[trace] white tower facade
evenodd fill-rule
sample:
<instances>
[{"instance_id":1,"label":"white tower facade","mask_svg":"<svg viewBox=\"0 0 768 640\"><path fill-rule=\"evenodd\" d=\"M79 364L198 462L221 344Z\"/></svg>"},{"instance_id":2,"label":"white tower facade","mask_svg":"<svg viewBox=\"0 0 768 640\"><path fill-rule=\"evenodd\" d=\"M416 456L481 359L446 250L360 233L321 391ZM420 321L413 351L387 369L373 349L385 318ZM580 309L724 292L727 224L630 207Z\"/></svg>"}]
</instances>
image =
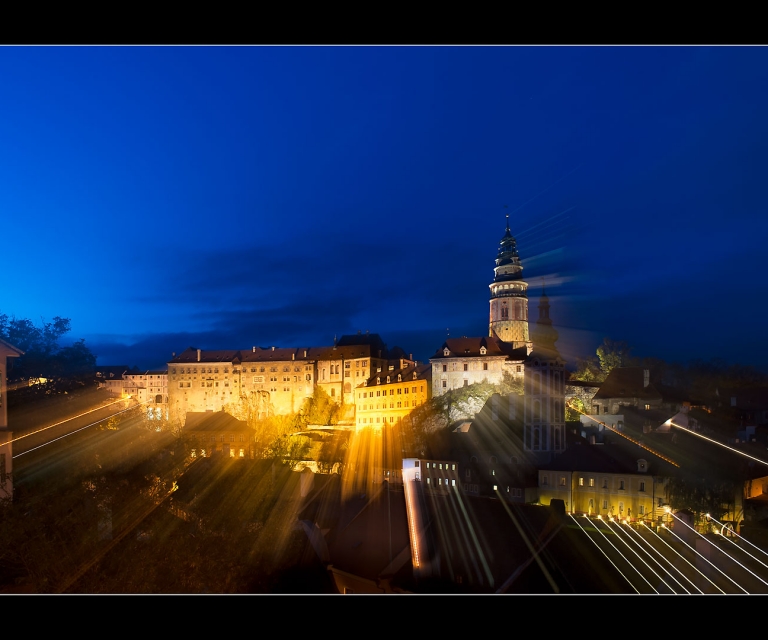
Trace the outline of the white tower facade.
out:
<instances>
[{"instance_id":1,"label":"white tower facade","mask_svg":"<svg viewBox=\"0 0 768 640\"><path fill-rule=\"evenodd\" d=\"M515 238L511 235L509 227L509 217L507 214L507 224L505 234L500 242L498 253L495 262L494 279L490 286L489 337L495 337L510 344L515 348L526 346L530 351L531 343L529 338L527 284L522 278L523 269L517 249Z\"/></svg>"}]
</instances>

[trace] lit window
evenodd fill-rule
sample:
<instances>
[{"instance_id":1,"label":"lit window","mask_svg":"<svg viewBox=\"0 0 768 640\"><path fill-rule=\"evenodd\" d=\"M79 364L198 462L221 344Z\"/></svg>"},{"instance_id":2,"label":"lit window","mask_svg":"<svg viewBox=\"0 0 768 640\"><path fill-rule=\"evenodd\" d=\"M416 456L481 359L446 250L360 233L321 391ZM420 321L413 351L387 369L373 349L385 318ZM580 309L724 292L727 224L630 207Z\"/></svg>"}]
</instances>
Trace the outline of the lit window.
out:
<instances>
[{"instance_id":1,"label":"lit window","mask_svg":"<svg viewBox=\"0 0 768 640\"><path fill-rule=\"evenodd\" d=\"M590 487L594 487L594 478L590 478L589 481L589 485Z\"/></svg>"},{"instance_id":2,"label":"lit window","mask_svg":"<svg viewBox=\"0 0 768 640\"><path fill-rule=\"evenodd\" d=\"M563 476L561 476L560 479L560 486L565 486L566 484L566 478Z\"/></svg>"},{"instance_id":3,"label":"lit window","mask_svg":"<svg viewBox=\"0 0 768 640\"><path fill-rule=\"evenodd\" d=\"M579 478L579 486L583 486L584 484L584 480L583 478Z\"/></svg>"}]
</instances>

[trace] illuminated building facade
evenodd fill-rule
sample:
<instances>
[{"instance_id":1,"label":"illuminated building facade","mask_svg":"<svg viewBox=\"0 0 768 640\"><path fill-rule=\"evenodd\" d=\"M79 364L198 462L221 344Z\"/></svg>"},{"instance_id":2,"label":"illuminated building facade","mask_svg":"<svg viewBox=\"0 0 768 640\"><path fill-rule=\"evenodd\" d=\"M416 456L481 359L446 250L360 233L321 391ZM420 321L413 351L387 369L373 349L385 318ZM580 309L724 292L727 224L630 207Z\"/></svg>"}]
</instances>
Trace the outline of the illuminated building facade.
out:
<instances>
[{"instance_id":1,"label":"illuminated building facade","mask_svg":"<svg viewBox=\"0 0 768 640\"><path fill-rule=\"evenodd\" d=\"M251 351L227 350L205 350L190 348L176 356L168 363L168 395L171 420L184 422L186 413L225 410L234 416L244 418L253 417L260 418L298 411L305 398L312 395L316 378L316 361L309 348L285 349L253 347Z\"/></svg>"},{"instance_id":2,"label":"illuminated building facade","mask_svg":"<svg viewBox=\"0 0 768 640\"><path fill-rule=\"evenodd\" d=\"M186 417L185 432L188 436L191 444L190 456L194 458L219 456L238 459L250 459L254 457L253 447L255 431L242 420L238 420L224 411L217 412L189 412Z\"/></svg>"},{"instance_id":3,"label":"illuminated building facade","mask_svg":"<svg viewBox=\"0 0 768 640\"><path fill-rule=\"evenodd\" d=\"M366 381L374 373L387 367L388 359L393 359L399 355L403 361L413 362L397 347L389 350L378 334L359 334L355 335L346 335L336 342L333 347L318 348L318 385L335 401L350 406L356 405L355 389Z\"/></svg>"},{"instance_id":4,"label":"illuminated building facade","mask_svg":"<svg viewBox=\"0 0 768 640\"><path fill-rule=\"evenodd\" d=\"M496 337L514 347L530 347L528 323L528 313L527 284L522 278L522 266L514 237L510 234L508 214L506 231L500 243L495 263L493 282L489 285L490 295L489 337Z\"/></svg>"},{"instance_id":5,"label":"illuminated building facade","mask_svg":"<svg viewBox=\"0 0 768 640\"><path fill-rule=\"evenodd\" d=\"M432 371L432 394L436 397L458 388L485 381L494 384L500 384L503 379L503 371L507 372L514 378L522 380L524 375L525 360L528 352L527 346L515 347L495 337L448 338L430 359Z\"/></svg>"},{"instance_id":6,"label":"illuminated building facade","mask_svg":"<svg viewBox=\"0 0 768 640\"><path fill-rule=\"evenodd\" d=\"M167 370L148 370L141 372L125 371L122 376L122 395L133 397L145 408L150 419L163 419L168 417L168 377Z\"/></svg>"},{"instance_id":7,"label":"illuminated building facade","mask_svg":"<svg viewBox=\"0 0 768 640\"><path fill-rule=\"evenodd\" d=\"M183 423L186 412L225 411L240 419L261 418L298 412L306 400L312 396L316 387L323 389L334 402L345 405L349 426L355 425L355 387L364 383L374 372L386 367L388 355L405 355L398 347L389 350L377 334L343 336L333 347L271 348L254 347L250 350L206 350L190 348L175 356L168 364L168 404L171 421ZM414 362L403 356L399 361L404 367Z\"/></svg>"},{"instance_id":8,"label":"illuminated building facade","mask_svg":"<svg viewBox=\"0 0 768 640\"><path fill-rule=\"evenodd\" d=\"M546 506L553 499L562 499L568 511L573 513L632 521L642 520L655 521L661 508L668 503L667 487L669 479L675 472L672 465L660 459L649 456L638 447L613 445L588 445L574 447L562 459L539 469L539 501Z\"/></svg>"},{"instance_id":9,"label":"illuminated building facade","mask_svg":"<svg viewBox=\"0 0 768 640\"><path fill-rule=\"evenodd\" d=\"M431 365L417 365L410 361L401 361L396 364L392 363L385 367L383 371L378 368L374 374L355 390L356 418L356 429L398 424L415 408L427 402L431 397Z\"/></svg>"},{"instance_id":10,"label":"illuminated building facade","mask_svg":"<svg viewBox=\"0 0 768 640\"><path fill-rule=\"evenodd\" d=\"M12 432L8 425L7 406L7 383L8 359L21 357L25 353L0 338L0 498L13 498L12 463Z\"/></svg>"}]
</instances>

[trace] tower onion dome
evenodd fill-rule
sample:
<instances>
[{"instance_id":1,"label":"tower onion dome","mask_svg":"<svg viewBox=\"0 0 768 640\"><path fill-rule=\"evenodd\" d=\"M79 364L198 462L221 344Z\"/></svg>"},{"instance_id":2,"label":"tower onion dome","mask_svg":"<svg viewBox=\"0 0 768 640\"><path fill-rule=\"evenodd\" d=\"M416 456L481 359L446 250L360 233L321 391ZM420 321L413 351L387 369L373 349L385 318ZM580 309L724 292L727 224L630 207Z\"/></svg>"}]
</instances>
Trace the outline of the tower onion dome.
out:
<instances>
[{"instance_id":1,"label":"tower onion dome","mask_svg":"<svg viewBox=\"0 0 768 640\"><path fill-rule=\"evenodd\" d=\"M499 248L495 262L496 266L494 270L495 274L494 282L498 282L522 279L522 267L517 249L515 238L511 235L509 224L509 215L507 214L507 221L505 234L499 244Z\"/></svg>"}]
</instances>

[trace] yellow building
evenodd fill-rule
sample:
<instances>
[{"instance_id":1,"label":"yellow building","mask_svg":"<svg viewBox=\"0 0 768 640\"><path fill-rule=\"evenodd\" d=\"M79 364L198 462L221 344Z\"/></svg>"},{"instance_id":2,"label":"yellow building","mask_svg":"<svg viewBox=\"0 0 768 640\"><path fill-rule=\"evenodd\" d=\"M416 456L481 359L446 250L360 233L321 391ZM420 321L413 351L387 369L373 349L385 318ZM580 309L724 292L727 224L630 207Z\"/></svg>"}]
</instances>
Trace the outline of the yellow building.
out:
<instances>
[{"instance_id":1,"label":"yellow building","mask_svg":"<svg viewBox=\"0 0 768 640\"><path fill-rule=\"evenodd\" d=\"M355 390L356 417L356 429L397 424L417 407L427 402L431 397L431 365L418 365L408 362L403 367L393 363L376 372Z\"/></svg>"},{"instance_id":2,"label":"yellow building","mask_svg":"<svg viewBox=\"0 0 768 640\"><path fill-rule=\"evenodd\" d=\"M615 518L630 521L655 521L668 503L667 484L674 471L672 465L643 451L640 447L630 444L606 444L573 446L554 463L538 470L540 504L549 505L552 499L562 499L567 511L577 514ZM638 456L631 462L632 453Z\"/></svg>"}]
</instances>

